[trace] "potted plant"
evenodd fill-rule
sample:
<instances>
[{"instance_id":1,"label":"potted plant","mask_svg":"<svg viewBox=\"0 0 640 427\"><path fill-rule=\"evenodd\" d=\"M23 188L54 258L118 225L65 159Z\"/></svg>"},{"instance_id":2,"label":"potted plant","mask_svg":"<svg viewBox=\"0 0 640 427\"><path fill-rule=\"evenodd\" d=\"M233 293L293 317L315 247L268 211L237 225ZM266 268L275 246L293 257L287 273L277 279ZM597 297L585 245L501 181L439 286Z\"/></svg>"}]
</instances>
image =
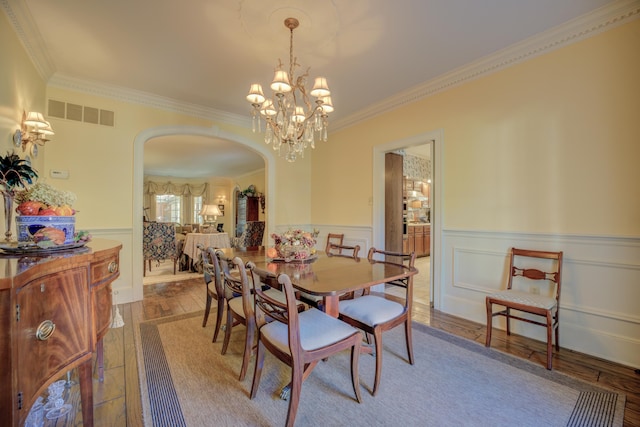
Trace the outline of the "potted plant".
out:
<instances>
[{"instance_id":1,"label":"potted plant","mask_svg":"<svg viewBox=\"0 0 640 427\"><path fill-rule=\"evenodd\" d=\"M0 180L1 190L4 200L5 226L6 227L5 236L5 241L10 241L12 233L11 231L13 210L13 201L17 190L24 188L33 183L38 176L36 171L32 168L30 164L13 152L4 156L0 156Z\"/></svg>"}]
</instances>

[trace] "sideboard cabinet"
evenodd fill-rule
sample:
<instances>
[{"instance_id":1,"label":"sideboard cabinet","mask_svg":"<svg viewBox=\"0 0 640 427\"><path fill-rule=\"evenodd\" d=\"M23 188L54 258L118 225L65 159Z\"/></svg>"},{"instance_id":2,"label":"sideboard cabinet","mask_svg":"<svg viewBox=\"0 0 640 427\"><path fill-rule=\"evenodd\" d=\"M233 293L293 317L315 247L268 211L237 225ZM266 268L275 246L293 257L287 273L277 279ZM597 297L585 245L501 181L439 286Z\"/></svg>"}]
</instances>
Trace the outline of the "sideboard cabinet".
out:
<instances>
[{"instance_id":1,"label":"sideboard cabinet","mask_svg":"<svg viewBox=\"0 0 640 427\"><path fill-rule=\"evenodd\" d=\"M111 284L119 275L119 252L122 245L118 242L96 238L86 246L69 252L19 256L0 255L0 380L4 386L0 390L0 409L5 425L19 426L23 425L31 407L38 396L44 392L49 385L70 369L78 368L84 426L93 426L92 369L92 355L96 353L97 373L99 380L103 380L103 356L102 339L110 326L112 301Z\"/></svg>"}]
</instances>

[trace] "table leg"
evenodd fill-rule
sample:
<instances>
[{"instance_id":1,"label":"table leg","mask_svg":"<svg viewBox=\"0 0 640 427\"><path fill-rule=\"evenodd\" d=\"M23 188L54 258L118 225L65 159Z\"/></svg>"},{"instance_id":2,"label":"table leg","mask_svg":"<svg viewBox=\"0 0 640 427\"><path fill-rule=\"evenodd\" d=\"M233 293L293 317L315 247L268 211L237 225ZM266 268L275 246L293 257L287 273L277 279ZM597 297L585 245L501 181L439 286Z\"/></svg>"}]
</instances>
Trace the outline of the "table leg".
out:
<instances>
[{"instance_id":1,"label":"table leg","mask_svg":"<svg viewBox=\"0 0 640 427\"><path fill-rule=\"evenodd\" d=\"M79 384L80 385L83 426L88 427L93 427L93 394L92 371L92 360L90 359L78 366Z\"/></svg>"},{"instance_id":2,"label":"table leg","mask_svg":"<svg viewBox=\"0 0 640 427\"><path fill-rule=\"evenodd\" d=\"M103 340L101 339L97 342L96 349L96 363L98 378L100 382L104 382L104 351Z\"/></svg>"},{"instance_id":3,"label":"table leg","mask_svg":"<svg viewBox=\"0 0 640 427\"><path fill-rule=\"evenodd\" d=\"M324 302L325 312L331 316L337 318L339 314L339 295L328 295L324 297Z\"/></svg>"}]
</instances>

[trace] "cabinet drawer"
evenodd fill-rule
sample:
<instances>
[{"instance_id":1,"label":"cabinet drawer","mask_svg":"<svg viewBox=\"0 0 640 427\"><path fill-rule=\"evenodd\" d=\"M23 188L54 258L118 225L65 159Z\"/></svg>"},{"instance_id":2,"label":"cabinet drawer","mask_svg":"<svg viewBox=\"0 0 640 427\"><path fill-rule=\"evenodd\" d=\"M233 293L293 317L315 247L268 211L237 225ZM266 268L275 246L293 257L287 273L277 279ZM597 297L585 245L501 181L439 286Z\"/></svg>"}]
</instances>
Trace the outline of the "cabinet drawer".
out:
<instances>
[{"instance_id":1,"label":"cabinet drawer","mask_svg":"<svg viewBox=\"0 0 640 427\"><path fill-rule=\"evenodd\" d=\"M23 393L25 404L29 406L35 396L41 392L40 388L54 375L62 371L66 365L90 356L90 329L84 326L91 324L89 299L88 266L82 266L37 278L28 283L17 291L17 301L19 313L16 317L16 334L18 369L17 379L18 391Z\"/></svg>"},{"instance_id":2,"label":"cabinet drawer","mask_svg":"<svg viewBox=\"0 0 640 427\"><path fill-rule=\"evenodd\" d=\"M92 285L98 284L107 281L111 281L119 275L119 257L117 252L112 255L101 259L91 263L91 271Z\"/></svg>"}]
</instances>

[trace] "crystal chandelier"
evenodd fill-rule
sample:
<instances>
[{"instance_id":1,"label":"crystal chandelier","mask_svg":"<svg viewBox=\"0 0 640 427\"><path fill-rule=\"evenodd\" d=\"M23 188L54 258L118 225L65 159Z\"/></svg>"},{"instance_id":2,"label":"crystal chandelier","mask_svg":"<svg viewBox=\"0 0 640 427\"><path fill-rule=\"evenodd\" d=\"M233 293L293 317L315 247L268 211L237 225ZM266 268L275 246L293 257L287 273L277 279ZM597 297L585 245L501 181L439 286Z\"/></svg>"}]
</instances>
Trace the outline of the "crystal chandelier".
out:
<instances>
[{"instance_id":1,"label":"crystal chandelier","mask_svg":"<svg viewBox=\"0 0 640 427\"><path fill-rule=\"evenodd\" d=\"M266 145L273 143L273 149L278 151L280 155L284 155L287 161L294 162L298 156L304 157L304 150L308 147L315 148L315 137L327 142L328 116L333 110L330 94L326 79L322 77L315 78L314 85L309 94L315 98L315 105L311 104L305 86L310 67L303 74L295 78L294 73L294 67L299 66L293 54L293 30L299 26L299 21L294 18L286 18L284 24L290 31L289 72L285 71L280 59L271 86L274 95L273 99L266 99L261 85L257 83L251 84L249 93L246 98L252 104L252 126L253 132L261 132L261 117L266 121L265 140Z\"/></svg>"}]
</instances>

